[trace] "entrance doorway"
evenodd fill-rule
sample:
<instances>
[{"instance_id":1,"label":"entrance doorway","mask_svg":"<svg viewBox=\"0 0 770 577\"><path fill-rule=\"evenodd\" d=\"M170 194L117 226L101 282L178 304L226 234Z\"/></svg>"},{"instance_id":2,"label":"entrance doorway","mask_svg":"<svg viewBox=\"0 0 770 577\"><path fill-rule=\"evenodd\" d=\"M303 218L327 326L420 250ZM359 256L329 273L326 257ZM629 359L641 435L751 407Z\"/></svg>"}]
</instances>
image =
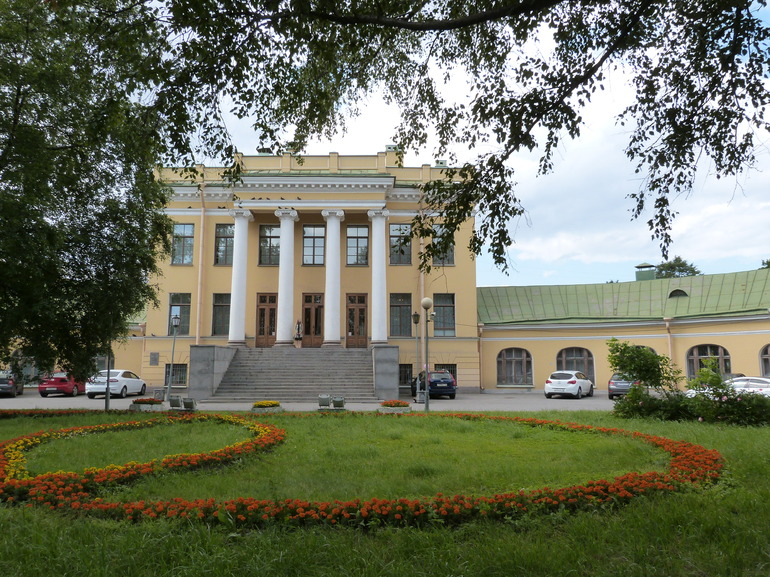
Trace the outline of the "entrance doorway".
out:
<instances>
[{"instance_id":1,"label":"entrance doorway","mask_svg":"<svg viewBox=\"0 0 770 577\"><path fill-rule=\"evenodd\" d=\"M303 293L303 333L302 348L308 347L313 348L321 347L323 340L323 318L324 314L323 299L323 294L315 293Z\"/></svg>"},{"instance_id":2,"label":"entrance doorway","mask_svg":"<svg viewBox=\"0 0 770 577\"><path fill-rule=\"evenodd\" d=\"M347 327L346 348L367 348L367 294L348 294L346 298L347 308Z\"/></svg>"},{"instance_id":3,"label":"entrance doorway","mask_svg":"<svg viewBox=\"0 0 770 577\"><path fill-rule=\"evenodd\" d=\"M262 293L257 295L257 326L255 344L255 348L268 348L274 345L276 338L277 293Z\"/></svg>"}]
</instances>

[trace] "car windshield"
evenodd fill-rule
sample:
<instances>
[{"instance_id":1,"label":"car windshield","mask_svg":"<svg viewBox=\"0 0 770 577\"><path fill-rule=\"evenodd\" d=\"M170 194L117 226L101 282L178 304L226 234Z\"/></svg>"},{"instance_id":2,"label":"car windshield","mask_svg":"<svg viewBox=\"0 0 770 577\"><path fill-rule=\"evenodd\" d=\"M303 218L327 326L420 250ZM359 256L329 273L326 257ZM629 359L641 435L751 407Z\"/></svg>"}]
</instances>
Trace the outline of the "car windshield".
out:
<instances>
[{"instance_id":1,"label":"car windshield","mask_svg":"<svg viewBox=\"0 0 770 577\"><path fill-rule=\"evenodd\" d=\"M431 372L430 375L431 380L451 379L450 375L448 373L442 372Z\"/></svg>"},{"instance_id":2,"label":"car windshield","mask_svg":"<svg viewBox=\"0 0 770 577\"><path fill-rule=\"evenodd\" d=\"M568 380L576 377L572 373L562 372L556 372L551 375L551 379L554 380Z\"/></svg>"}]
</instances>

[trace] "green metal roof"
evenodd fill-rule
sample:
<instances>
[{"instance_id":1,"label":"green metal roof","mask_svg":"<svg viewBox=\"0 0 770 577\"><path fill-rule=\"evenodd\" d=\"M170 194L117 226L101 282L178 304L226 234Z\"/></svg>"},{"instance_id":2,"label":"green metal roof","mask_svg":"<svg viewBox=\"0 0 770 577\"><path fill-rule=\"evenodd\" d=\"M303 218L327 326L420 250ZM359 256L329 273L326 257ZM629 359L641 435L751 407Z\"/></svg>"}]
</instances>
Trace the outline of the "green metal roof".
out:
<instances>
[{"instance_id":1,"label":"green metal roof","mask_svg":"<svg viewBox=\"0 0 770 577\"><path fill-rule=\"evenodd\" d=\"M678 318L733 316L767 313L770 306L770 268L744 272L615 283L576 285L484 287L477 287L478 321L486 325L507 324L609 322Z\"/></svg>"}]
</instances>

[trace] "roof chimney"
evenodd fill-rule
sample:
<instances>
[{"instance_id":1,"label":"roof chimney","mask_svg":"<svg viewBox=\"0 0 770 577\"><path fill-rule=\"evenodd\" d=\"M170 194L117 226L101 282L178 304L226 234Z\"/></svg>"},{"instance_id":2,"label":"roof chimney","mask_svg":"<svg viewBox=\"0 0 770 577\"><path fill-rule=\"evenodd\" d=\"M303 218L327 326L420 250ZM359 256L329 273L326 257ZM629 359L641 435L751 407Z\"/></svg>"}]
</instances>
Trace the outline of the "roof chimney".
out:
<instances>
[{"instance_id":1,"label":"roof chimney","mask_svg":"<svg viewBox=\"0 0 770 577\"><path fill-rule=\"evenodd\" d=\"M637 281L652 280L656 278L656 266L648 263L642 263L635 266L636 270L636 277L635 277Z\"/></svg>"}]
</instances>

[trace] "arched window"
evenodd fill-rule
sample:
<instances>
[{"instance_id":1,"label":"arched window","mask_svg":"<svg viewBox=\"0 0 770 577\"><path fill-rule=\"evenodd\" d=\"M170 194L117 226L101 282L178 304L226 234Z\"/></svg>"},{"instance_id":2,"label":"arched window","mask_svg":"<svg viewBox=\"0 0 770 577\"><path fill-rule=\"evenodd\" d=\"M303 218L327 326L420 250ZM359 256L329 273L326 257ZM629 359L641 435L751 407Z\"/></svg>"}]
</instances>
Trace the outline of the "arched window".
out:
<instances>
[{"instance_id":1,"label":"arched window","mask_svg":"<svg viewBox=\"0 0 770 577\"><path fill-rule=\"evenodd\" d=\"M532 360L530 354L526 349L516 348L509 348L501 351L497 357L497 384L505 386L533 386Z\"/></svg>"},{"instance_id":2,"label":"arched window","mask_svg":"<svg viewBox=\"0 0 770 577\"><path fill-rule=\"evenodd\" d=\"M669 298L680 297L687 297L688 295L684 290L680 289L675 289L669 294Z\"/></svg>"},{"instance_id":3,"label":"arched window","mask_svg":"<svg viewBox=\"0 0 770 577\"><path fill-rule=\"evenodd\" d=\"M761 369L763 377L770 377L770 345L766 345L761 352Z\"/></svg>"},{"instance_id":4,"label":"arched window","mask_svg":"<svg viewBox=\"0 0 770 577\"><path fill-rule=\"evenodd\" d=\"M721 346L712 344L703 344L691 348L687 354L687 374L688 378L694 378L700 368L705 367L705 360L714 359L718 364L718 369L721 374L731 373L731 365L729 352Z\"/></svg>"},{"instance_id":5,"label":"arched window","mask_svg":"<svg viewBox=\"0 0 770 577\"><path fill-rule=\"evenodd\" d=\"M576 370L585 373L595 384L594 366L594 362L592 354L588 349L578 347L564 348L557 354L556 365L556 370Z\"/></svg>"}]
</instances>

